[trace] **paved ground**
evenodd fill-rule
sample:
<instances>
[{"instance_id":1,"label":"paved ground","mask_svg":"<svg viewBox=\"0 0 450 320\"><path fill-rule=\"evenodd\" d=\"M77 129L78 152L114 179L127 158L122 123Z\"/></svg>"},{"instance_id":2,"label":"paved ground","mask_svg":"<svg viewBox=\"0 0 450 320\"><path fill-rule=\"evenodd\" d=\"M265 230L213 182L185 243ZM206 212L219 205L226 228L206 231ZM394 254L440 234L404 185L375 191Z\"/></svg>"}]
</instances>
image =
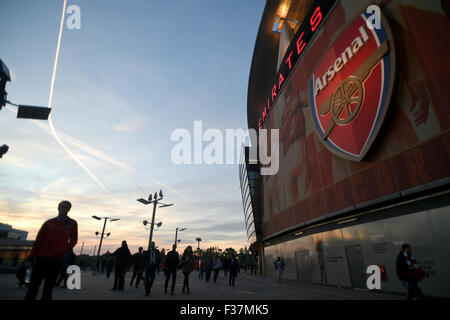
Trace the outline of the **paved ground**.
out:
<instances>
[{"instance_id":1,"label":"paved ground","mask_svg":"<svg viewBox=\"0 0 450 320\"><path fill-rule=\"evenodd\" d=\"M359 300L400 300L403 296L363 290L329 287L317 285L306 285L300 284L295 281L285 281L279 284L274 280L255 275L240 274L236 280L235 288L229 286L222 272L216 284L211 279L209 284L203 280L199 280L197 271L192 273L190 279L191 295L182 294L182 275L179 271L174 296L164 293L164 280L162 272L157 276L150 296L145 298L142 282L138 289L129 286L132 273L127 273L125 291L111 291L113 284L113 277L108 279L103 275L94 277L89 273L82 273L81 284L81 290L71 290L55 288L53 296L54 300L94 300L98 299L113 300L177 299L194 300L208 300L212 299L225 300L304 300L327 300L331 299L346 300L350 299ZM0 300L22 300L26 292L26 288L19 288L14 274L0 274Z\"/></svg>"}]
</instances>

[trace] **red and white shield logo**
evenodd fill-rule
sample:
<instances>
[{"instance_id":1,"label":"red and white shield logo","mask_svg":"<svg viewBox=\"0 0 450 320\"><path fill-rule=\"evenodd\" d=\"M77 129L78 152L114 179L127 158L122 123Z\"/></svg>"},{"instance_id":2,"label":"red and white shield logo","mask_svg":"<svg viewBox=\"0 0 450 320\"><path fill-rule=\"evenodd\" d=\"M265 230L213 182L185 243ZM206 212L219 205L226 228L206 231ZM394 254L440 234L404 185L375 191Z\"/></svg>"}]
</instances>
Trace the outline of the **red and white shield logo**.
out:
<instances>
[{"instance_id":1,"label":"red and white shield logo","mask_svg":"<svg viewBox=\"0 0 450 320\"><path fill-rule=\"evenodd\" d=\"M380 29L370 28L367 22L368 15L363 13L351 22L328 49L313 73L311 77L309 87L311 112L318 135L332 152L347 159L359 161L363 158L374 140L380 128L386 113L392 92L394 79L395 63L394 45L391 32L385 18L381 19L382 23Z\"/></svg>"}]
</instances>

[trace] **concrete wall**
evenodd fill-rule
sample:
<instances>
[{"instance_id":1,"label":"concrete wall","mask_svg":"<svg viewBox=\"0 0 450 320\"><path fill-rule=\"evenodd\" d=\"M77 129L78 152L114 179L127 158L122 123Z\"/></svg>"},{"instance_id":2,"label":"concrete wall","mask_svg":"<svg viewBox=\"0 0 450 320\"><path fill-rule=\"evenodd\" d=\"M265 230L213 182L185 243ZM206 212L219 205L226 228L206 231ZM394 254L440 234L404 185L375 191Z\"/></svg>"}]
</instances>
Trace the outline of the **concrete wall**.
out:
<instances>
[{"instance_id":1,"label":"concrete wall","mask_svg":"<svg viewBox=\"0 0 450 320\"><path fill-rule=\"evenodd\" d=\"M393 292L406 292L396 273L395 262L401 246L405 242L412 246L413 254L424 271L431 275L423 280L419 284L425 295L450 298L450 258L448 254L450 250L450 206L446 206L414 213L348 227L340 229L319 233L270 246L265 248L266 277L275 277L273 263L279 255L285 261L285 269L283 273L283 278L296 280L307 283L325 284L349 287L353 287L350 269L353 267L348 258L347 251L349 246L360 245L364 270L370 265L382 265L386 267L387 281L381 281L381 290ZM321 256L320 244L322 244L323 256Z\"/></svg>"}]
</instances>

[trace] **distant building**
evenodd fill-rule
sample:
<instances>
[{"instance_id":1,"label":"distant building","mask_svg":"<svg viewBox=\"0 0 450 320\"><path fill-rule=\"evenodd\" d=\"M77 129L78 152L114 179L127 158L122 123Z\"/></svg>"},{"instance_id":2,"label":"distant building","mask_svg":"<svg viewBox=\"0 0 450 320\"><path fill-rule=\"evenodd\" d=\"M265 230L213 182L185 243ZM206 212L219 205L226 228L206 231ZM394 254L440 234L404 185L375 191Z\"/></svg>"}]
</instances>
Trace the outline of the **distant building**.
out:
<instances>
[{"instance_id":1,"label":"distant building","mask_svg":"<svg viewBox=\"0 0 450 320\"><path fill-rule=\"evenodd\" d=\"M6 272L15 270L22 261L27 258L31 251L34 241L30 241L26 240L28 233L27 231L18 230L13 228L9 225L0 223L0 272Z\"/></svg>"},{"instance_id":2,"label":"distant building","mask_svg":"<svg viewBox=\"0 0 450 320\"><path fill-rule=\"evenodd\" d=\"M0 239L22 240L26 240L28 235L28 232L12 228L12 226L7 224L0 223Z\"/></svg>"}]
</instances>

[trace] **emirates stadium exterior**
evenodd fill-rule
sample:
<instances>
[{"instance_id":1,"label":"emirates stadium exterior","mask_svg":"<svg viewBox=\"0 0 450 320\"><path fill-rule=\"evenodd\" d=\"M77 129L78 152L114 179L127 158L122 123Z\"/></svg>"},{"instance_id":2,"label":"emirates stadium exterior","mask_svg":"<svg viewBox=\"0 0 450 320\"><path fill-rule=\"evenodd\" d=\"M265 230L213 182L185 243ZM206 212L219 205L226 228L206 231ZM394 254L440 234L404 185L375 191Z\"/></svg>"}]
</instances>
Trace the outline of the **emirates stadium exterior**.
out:
<instances>
[{"instance_id":1,"label":"emirates stadium exterior","mask_svg":"<svg viewBox=\"0 0 450 320\"><path fill-rule=\"evenodd\" d=\"M254 129L279 129L279 172L274 175L259 175L259 165L249 163L248 149L244 148L241 156L243 160L239 170L243 202L250 249L258 254L261 272L268 277L275 277L274 262L279 256L284 262L283 278L307 283L367 289L367 266L378 265L381 271L381 291L405 293L405 288L396 273L396 258L403 243L410 244L414 255L427 276L419 284L425 295L450 298L450 230L450 78L449 9L446 1L385 0L381 1L267 0L255 44L249 79L247 109L248 127Z\"/></svg>"}]
</instances>

